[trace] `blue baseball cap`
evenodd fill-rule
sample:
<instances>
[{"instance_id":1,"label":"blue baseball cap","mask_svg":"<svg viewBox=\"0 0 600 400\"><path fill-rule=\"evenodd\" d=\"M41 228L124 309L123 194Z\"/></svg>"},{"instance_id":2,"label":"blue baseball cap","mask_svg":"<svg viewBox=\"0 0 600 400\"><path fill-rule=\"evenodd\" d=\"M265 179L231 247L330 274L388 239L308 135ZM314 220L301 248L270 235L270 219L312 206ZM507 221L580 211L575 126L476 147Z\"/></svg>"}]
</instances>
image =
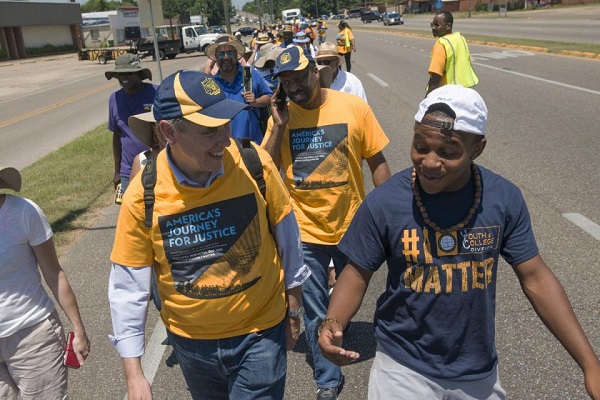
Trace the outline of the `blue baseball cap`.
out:
<instances>
[{"instance_id":1,"label":"blue baseball cap","mask_svg":"<svg viewBox=\"0 0 600 400\"><path fill-rule=\"evenodd\" d=\"M295 37L293 40L294 43L306 43L310 41L311 40L307 37L305 32L301 31L300 31L298 32L297 32Z\"/></svg>"},{"instance_id":2,"label":"blue baseball cap","mask_svg":"<svg viewBox=\"0 0 600 400\"><path fill-rule=\"evenodd\" d=\"M221 88L211 76L203 72L188 70L181 70L165 78L158 88L154 100L153 109L154 117L157 121L166 120L182 117L195 124L207 127L217 127L226 124L240 112L250 108L249 104L227 99Z\"/></svg>"},{"instance_id":3,"label":"blue baseball cap","mask_svg":"<svg viewBox=\"0 0 600 400\"><path fill-rule=\"evenodd\" d=\"M290 46L283 51L276 59L275 77L284 72L289 71L301 71L308 67L309 63L315 63L314 59L299 46Z\"/></svg>"}]
</instances>

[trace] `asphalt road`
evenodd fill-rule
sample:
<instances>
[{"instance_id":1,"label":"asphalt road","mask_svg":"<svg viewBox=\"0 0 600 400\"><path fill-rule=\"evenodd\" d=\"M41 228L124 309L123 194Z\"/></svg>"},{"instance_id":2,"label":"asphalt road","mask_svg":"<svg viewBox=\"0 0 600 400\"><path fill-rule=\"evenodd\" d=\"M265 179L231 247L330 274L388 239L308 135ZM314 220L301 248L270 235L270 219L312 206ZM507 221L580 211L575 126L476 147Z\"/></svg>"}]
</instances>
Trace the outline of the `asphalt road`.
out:
<instances>
[{"instance_id":1,"label":"asphalt road","mask_svg":"<svg viewBox=\"0 0 600 400\"><path fill-rule=\"evenodd\" d=\"M478 87L490 110L488 146L478 162L512 180L522 189L529 206L541 254L565 286L576 312L596 351L600 353L600 296L595 279L600 268L600 206L600 175L598 171L600 90L599 61L541 54L483 46L470 46L481 83ZM106 82L102 72L115 68L113 64L103 66L62 56L52 60L21 64L0 63L0 161L22 167L87 130L106 121L108 94L118 88L115 81ZM586 399L581 371L545 329L525 299L509 266L501 262L497 298L497 343L500 360L500 378L511 399ZM393 172L409 166L409 151L413 120L417 105L424 95L432 39L417 38L356 31L359 51L353 54L353 71L362 81L372 106L391 143L384 152ZM70 373L71 399L123 399L125 389L119 359L106 338L111 331L106 292L110 251L118 207L111 205L104 210L96 225L82 236L61 261L77 294L84 320L92 340L92 354L83 369ZM371 324L375 301L385 284L385 266L375 275L346 345L361 352L363 358L343 370L348 380L341 399L365 399L369 369L375 352ZM302 336L299 345L289 355L286 399L313 399L315 390ZM154 396L159 399L184 399L189 397L179 370L165 367L163 347L150 344L149 348L158 350L145 358L159 368L153 380ZM199 55L188 55L162 64L165 75L180 68L198 68L207 58ZM148 337L160 338L164 331L152 309L148 317ZM582 229L566 219L562 214L576 214L591 222ZM147 61L147 65L156 73L155 66Z\"/></svg>"},{"instance_id":2,"label":"asphalt road","mask_svg":"<svg viewBox=\"0 0 600 400\"><path fill-rule=\"evenodd\" d=\"M524 12L520 11L509 11L507 16L500 16L498 12L469 18L455 18L452 30L467 34L475 34L491 36L577 43L600 43L600 6L592 5L562 9L541 9ZM400 31L430 31L431 15L423 14L405 15L405 24L392 26L385 28ZM383 22L376 22L364 24L358 20L352 19L348 21L352 27L375 29L383 26Z\"/></svg>"}]
</instances>

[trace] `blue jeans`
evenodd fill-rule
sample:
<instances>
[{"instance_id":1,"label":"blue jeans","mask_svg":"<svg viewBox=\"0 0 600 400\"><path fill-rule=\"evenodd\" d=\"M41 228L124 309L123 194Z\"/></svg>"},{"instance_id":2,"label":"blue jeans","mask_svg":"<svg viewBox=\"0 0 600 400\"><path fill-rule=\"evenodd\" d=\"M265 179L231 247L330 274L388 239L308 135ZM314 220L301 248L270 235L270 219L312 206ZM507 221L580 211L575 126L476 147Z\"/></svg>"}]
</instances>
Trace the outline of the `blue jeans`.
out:
<instances>
[{"instance_id":1,"label":"blue jeans","mask_svg":"<svg viewBox=\"0 0 600 400\"><path fill-rule=\"evenodd\" d=\"M122 191L124 194L129 185L130 181L130 180L129 176L124 176L122 175L120 176L121 180L121 185Z\"/></svg>"},{"instance_id":2,"label":"blue jeans","mask_svg":"<svg viewBox=\"0 0 600 400\"><path fill-rule=\"evenodd\" d=\"M302 284L303 300L305 312L304 319L306 336L313 360L314 366L314 378L318 388L335 388L340 386L342 378L341 368L329 361L321 354L318 343L318 327L325 318L329 304L328 283L330 261L333 260L337 275L338 275L349 260L335 245L322 245L307 243L303 243L304 261L311 271L311 276Z\"/></svg>"},{"instance_id":3,"label":"blue jeans","mask_svg":"<svg viewBox=\"0 0 600 400\"><path fill-rule=\"evenodd\" d=\"M189 339L167 332L170 341L180 365L193 400L232 399L284 399L285 383L287 366L286 337L283 321L274 327L258 332L229 338L209 340Z\"/></svg>"}]
</instances>

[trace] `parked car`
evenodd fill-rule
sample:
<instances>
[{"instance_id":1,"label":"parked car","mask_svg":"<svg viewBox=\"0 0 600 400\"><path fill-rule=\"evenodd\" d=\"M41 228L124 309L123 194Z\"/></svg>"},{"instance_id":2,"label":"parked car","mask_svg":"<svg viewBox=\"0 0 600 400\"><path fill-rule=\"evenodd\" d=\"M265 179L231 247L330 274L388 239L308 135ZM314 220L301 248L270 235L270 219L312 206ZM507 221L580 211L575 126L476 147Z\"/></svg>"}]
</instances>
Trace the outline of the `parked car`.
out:
<instances>
[{"instance_id":1,"label":"parked car","mask_svg":"<svg viewBox=\"0 0 600 400\"><path fill-rule=\"evenodd\" d=\"M236 32L240 32L242 35L243 36L249 36L253 34L254 30L256 30L256 28L248 26L244 26L246 27L240 27ZM235 35L235 31L234 33Z\"/></svg>"},{"instance_id":2,"label":"parked car","mask_svg":"<svg viewBox=\"0 0 600 400\"><path fill-rule=\"evenodd\" d=\"M214 26L210 28L210 31L213 33L217 33L221 34L226 33L225 29L222 27L218 26Z\"/></svg>"},{"instance_id":3,"label":"parked car","mask_svg":"<svg viewBox=\"0 0 600 400\"><path fill-rule=\"evenodd\" d=\"M349 19L353 19L356 18L356 19L361 17L361 14L358 12L353 12L355 13L350 13L348 16Z\"/></svg>"},{"instance_id":4,"label":"parked car","mask_svg":"<svg viewBox=\"0 0 600 400\"><path fill-rule=\"evenodd\" d=\"M364 23L370 23L374 21L379 21L380 19L380 14L374 11L366 11L361 14L361 21Z\"/></svg>"},{"instance_id":5,"label":"parked car","mask_svg":"<svg viewBox=\"0 0 600 400\"><path fill-rule=\"evenodd\" d=\"M399 25L404 24L404 22L403 17L399 14L395 12L387 12L383 14L383 24L386 25Z\"/></svg>"}]
</instances>

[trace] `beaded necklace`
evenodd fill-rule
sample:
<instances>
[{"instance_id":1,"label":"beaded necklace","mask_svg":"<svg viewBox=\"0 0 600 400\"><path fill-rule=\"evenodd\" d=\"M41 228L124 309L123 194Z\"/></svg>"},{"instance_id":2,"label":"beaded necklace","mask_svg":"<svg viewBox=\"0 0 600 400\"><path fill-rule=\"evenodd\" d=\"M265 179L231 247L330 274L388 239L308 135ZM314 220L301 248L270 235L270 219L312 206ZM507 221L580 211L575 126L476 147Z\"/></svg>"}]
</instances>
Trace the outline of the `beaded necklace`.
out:
<instances>
[{"instance_id":1,"label":"beaded necklace","mask_svg":"<svg viewBox=\"0 0 600 400\"><path fill-rule=\"evenodd\" d=\"M469 222L478 209L481 199L481 177L479 171L474 163L471 163L471 170L474 177L475 189L474 200L464 219L460 222L448 228L442 229L433 222L430 219L420 194L417 183L417 176L415 168L412 169L411 185L414 197L418 208L425 224L435 231L444 234L464 228Z\"/></svg>"}]
</instances>

